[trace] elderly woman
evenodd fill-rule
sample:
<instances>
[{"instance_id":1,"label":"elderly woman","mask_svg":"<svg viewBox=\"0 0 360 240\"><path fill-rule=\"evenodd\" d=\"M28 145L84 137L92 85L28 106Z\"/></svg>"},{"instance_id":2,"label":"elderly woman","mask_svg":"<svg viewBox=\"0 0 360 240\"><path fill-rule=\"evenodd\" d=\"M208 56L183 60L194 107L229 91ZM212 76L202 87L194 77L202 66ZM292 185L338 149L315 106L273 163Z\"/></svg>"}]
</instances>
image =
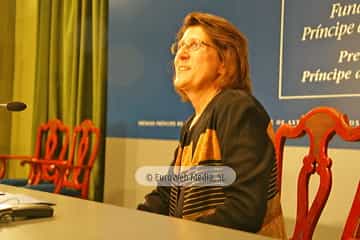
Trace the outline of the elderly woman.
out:
<instances>
[{"instance_id":1,"label":"elderly woman","mask_svg":"<svg viewBox=\"0 0 360 240\"><path fill-rule=\"evenodd\" d=\"M172 166L227 166L234 170L237 179L228 186L194 186L190 187L176 186L168 187L160 186L145 197L145 202L139 205L138 209L171 216L262 234L275 237L284 237L283 221L278 190L276 184L276 177L277 171L273 145L272 141L268 134L270 119L263 107L251 93L251 82L249 74L248 52L246 39L233 24L223 18L205 13L194 12L187 15L172 47L172 52L175 56L174 61L174 73L173 84L182 99L191 103L195 112L186 122L181 131L180 141Z\"/></svg>"}]
</instances>

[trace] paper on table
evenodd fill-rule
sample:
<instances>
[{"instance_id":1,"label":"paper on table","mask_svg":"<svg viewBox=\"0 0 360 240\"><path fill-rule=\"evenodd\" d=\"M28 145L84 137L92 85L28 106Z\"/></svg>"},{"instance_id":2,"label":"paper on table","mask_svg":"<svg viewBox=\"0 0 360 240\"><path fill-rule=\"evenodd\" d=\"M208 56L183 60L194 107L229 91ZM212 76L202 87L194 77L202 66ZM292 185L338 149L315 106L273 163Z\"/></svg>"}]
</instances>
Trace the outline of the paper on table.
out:
<instances>
[{"instance_id":1,"label":"paper on table","mask_svg":"<svg viewBox=\"0 0 360 240\"><path fill-rule=\"evenodd\" d=\"M5 204L0 204L0 212L4 210L8 210L12 208L12 205L10 204L3 203Z\"/></svg>"},{"instance_id":2,"label":"paper on table","mask_svg":"<svg viewBox=\"0 0 360 240\"><path fill-rule=\"evenodd\" d=\"M2 193L4 194L0 195L0 206L4 204L10 205L23 204L38 204L51 205L55 205L55 203L53 203L46 201L34 198L30 196L22 194L16 194L6 193Z\"/></svg>"}]
</instances>

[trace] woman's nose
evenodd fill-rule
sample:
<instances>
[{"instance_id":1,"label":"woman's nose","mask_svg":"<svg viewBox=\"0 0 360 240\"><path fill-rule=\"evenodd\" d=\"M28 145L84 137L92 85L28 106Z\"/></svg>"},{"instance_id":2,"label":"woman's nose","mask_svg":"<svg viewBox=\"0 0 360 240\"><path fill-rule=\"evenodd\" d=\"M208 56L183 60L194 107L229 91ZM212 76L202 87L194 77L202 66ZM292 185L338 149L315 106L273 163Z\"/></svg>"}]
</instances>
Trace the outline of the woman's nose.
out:
<instances>
[{"instance_id":1,"label":"woman's nose","mask_svg":"<svg viewBox=\"0 0 360 240\"><path fill-rule=\"evenodd\" d=\"M188 49L187 51L184 47L183 49L179 50L178 54L177 52L177 56L176 58L180 60L185 60L189 58L190 56L188 52Z\"/></svg>"}]
</instances>

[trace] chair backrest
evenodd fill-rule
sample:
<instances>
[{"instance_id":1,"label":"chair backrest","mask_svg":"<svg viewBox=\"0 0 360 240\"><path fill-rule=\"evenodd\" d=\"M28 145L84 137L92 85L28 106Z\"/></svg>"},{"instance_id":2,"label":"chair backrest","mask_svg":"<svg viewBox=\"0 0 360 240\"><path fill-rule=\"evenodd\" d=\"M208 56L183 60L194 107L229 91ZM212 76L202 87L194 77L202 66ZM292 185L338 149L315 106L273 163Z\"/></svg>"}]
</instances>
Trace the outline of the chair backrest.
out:
<instances>
[{"instance_id":1,"label":"chair backrest","mask_svg":"<svg viewBox=\"0 0 360 240\"><path fill-rule=\"evenodd\" d=\"M347 116L333 108L327 107L317 107L308 112L300 118L297 126L291 126L287 124L281 125L276 132L275 137L275 145L279 171L278 178L279 189L281 189L281 179L284 145L287 138L291 139L295 138L299 138L307 135L309 139L309 150L303 161L303 165L298 176L297 191L297 213L295 227L292 239L311 239L312 235L317 224L321 213L327 201L332 185L331 158L327 156L328 143L336 133L339 136L345 141L360 141L360 127L354 128L349 125ZM311 175L316 172L320 178L319 186L314 199L309 207L309 182Z\"/></svg>"},{"instance_id":2,"label":"chair backrest","mask_svg":"<svg viewBox=\"0 0 360 240\"><path fill-rule=\"evenodd\" d=\"M40 125L37 131L37 136L35 146L35 150L33 158L39 160L65 160L67 156L68 151L69 139L69 127L64 124L63 122L58 119L54 119ZM44 164L31 164L30 172L28 179L28 184L37 184L41 181L47 181L54 182L58 179L59 174L57 170L54 165Z\"/></svg>"},{"instance_id":3,"label":"chair backrest","mask_svg":"<svg viewBox=\"0 0 360 240\"><path fill-rule=\"evenodd\" d=\"M350 210L349 215L346 222L342 236L342 240L355 239L360 239L360 183L359 181L357 190Z\"/></svg>"},{"instance_id":4,"label":"chair backrest","mask_svg":"<svg viewBox=\"0 0 360 240\"><path fill-rule=\"evenodd\" d=\"M6 163L5 159L0 159L0 179L4 178L6 171Z\"/></svg>"},{"instance_id":5,"label":"chair backrest","mask_svg":"<svg viewBox=\"0 0 360 240\"><path fill-rule=\"evenodd\" d=\"M65 173L66 176L62 182L56 187L55 192L59 192L64 187L79 190L82 198L87 199L90 179L90 175L94 162L97 157L99 147L100 139L100 130L96 127L94 125L91 120L85 120L74 128L73 133L69 157L68 164L69 169Z\"/></svg>"}]
</instances>

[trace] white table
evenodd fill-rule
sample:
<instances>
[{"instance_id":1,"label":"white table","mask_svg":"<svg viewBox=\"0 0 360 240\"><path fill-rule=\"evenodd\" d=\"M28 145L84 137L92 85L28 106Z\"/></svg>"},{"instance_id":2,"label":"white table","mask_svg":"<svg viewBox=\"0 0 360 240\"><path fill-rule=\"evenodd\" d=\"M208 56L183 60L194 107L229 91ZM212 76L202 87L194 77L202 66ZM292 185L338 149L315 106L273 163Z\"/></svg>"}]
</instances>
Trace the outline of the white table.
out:
<instances>
[{"instance_id":1,"label":"white table","mask_svg":"<svg viewBox=\"0 0 360 240\"><path fill-rule=\"evenodd\" d=\"M247 239L253 240L260 239L269 239L262 236L216 226L149 213L102 203L85 200L49 193L42 192L4 185L0 185L0 192L6 192L16 194L25 194L35 198L55 203L55 213L54 217L48 218L24 220L0 224L0 240L15 240L58 240L72 239L76 240L109 239L133 239L160 240L164 239L169 240L225 240L236 239L236 240Z\"/></svg>"}]
</instances>

